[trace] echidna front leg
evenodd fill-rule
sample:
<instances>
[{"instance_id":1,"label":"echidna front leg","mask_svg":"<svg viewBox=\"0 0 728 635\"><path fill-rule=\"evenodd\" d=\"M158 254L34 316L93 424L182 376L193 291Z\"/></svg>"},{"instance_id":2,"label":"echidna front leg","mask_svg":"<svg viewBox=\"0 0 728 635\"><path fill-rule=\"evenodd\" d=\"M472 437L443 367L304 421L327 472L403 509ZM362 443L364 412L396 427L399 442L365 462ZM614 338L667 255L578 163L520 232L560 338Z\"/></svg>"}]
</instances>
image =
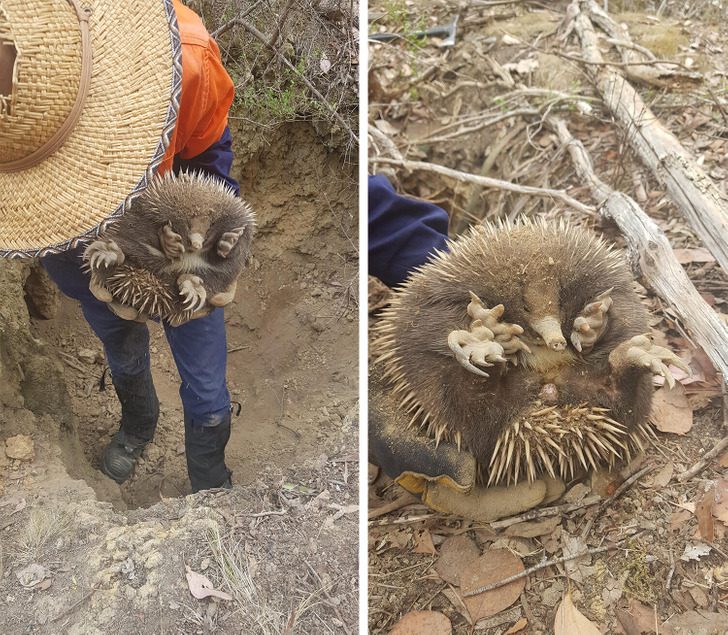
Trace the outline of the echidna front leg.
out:
<instances>
[{"instance_id":1,"label":"echidna front leg","mask_svg":"<svg viewBox=\"0 0 728 635\"><path fill-rule=\"evenodd\" d=\"M518 325L500 322L505 309L501 304L488 310L478 296L470 291L471 301L467 308L468 315L473 319L468 330L455 330L448 335L448 345L455 355L457 361L472 373L485 377L490 376L476 366L489 367L495 362L507 362L509 357L515 363L515 355L520 349L530 353L529 347L518 338L524 329Z\"/></svg>"},{"instance_id":2,"label":"echidna front leg","mask_svg":"<svg viewBox=\"0 0 728 635\"><path fill-rule=\"evenodd\" d=\"M608 320L608 312L612 304L612 300L610 295L613 289L611 287L585 306L577 317L575 318L570 337L572 343L576 350L580 352L591 349L605 331Z\"/></svg>"},{"instance_id":3,"label":"echidna front leg","mask_svg":"<svg viewBox=\"0 0 728 635\"><path fill-rule=\"evenodd\" d=\"M245 228L241 227L228 232L223 233L217 243L217 252L220 257L227 258L232 250L238 242L240 238L245 232Z\"/></svg>"},{"instance_id":4,"label":"echidna front leg","mask_svg":"<svg viewBox=\"0 0 728 635\"><path fill-rule=\"evenodd\" d=\"M663 347L655 345L648 335L638 335L620 344L609 355L609 363L616 372L622 372L630 367L649 369L653 374L663 376L670 389L674 386L675 380L668 368L669 363L689 373L690 369L684 362L671 351Z\"/></svg>"},{"instance_id":5,"label":"echidna front leg","mask_svg":"<svg viewBox=\"0 0 728 635\"><path fill-rule=\"evenodd\" d=\"M185 251L185 249L182 236L174 231L170 224L165 224L159 231L159 235L160 245L166 257L172 260L179 258Z\"/></svg>"},{"instance_id":6,"label":"echidna front leg","mask_svg":"<svg viewBox=\"0 0 728 635\"><path fill-rule=\"evenodd\" d=\"M471 300L467 308L467 312L473 319L471 327L478 321L493 332L495 341L501 345L505 356L515 363L515 355L520 351L531 352L529 348L518 336L525 330L519 325L499 321L506 310L502 304L497 305L491 309L487 309L481 299L473 291L469 292Z\"/></svg>"},{"instance_id":7,"label":"echidna front leg","mask_svg":"<svg viewBox=\"0 0 728 635\"><path fill-rule=\"evenodd\" d=\"M183 274L178 277L177 281L180 295L184 297L183 304L185 310L196 311L200 309L206 304L207 293L203 285L202 279L198 276L191 274Z\"/></svg>"}]
</instances>

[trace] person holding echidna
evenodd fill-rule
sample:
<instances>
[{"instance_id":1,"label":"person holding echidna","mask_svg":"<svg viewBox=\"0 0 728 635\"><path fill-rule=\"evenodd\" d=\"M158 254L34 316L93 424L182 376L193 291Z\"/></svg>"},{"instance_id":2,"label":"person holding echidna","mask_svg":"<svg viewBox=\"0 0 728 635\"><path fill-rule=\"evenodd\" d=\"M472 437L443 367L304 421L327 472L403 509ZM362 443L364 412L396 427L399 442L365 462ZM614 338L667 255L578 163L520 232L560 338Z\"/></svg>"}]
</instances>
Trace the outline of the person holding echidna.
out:
<instances>
[{"instance_id":1,"label":"person holding echidna","mask_svg":"<svg viewBox=\"0 0 728 635\"><path fill-rule=\"evenodd\" d=\"M619 254L594 235L565 223L526 219L496 224L484 223L447 242L447 215L433 206L397 196L380 176L370 181L370 271L389 284L398 285L374 328L372 380L370 386L370 455L392 478L437 509L485 521L518 512L561 493L565 481L602 466L611 467L645 447L653 433L648 422L655 374L674 384L668 365L689 369L673 352L651 343L647 312L634 288L631 273Z\"/></svg>"},{"instance_id":2,"label":"person holding echidna","mask_svg":"<svg viewBox=\"0 0 728 635\"><path fill-rule=\"evenodd\" d=\"M195 13L176 0L107 0L51 2L44 0L4 0L0 6L0 255L9 258L38 257L63 292L80 302L86 320L102 342L121 409L120 429L103 453L102 470L120 484L129 478L145 445L152 439L160 411L150 369L149 338L144 312L127 308L98 284L91 290L88 268L117 264L124 257L113 251L105 235L138 201L151 202L142 192L162 174L192 172L201 174L192 187L209 187L229 198L239 195L239 185L229 174L233 158L227 115L233 99L233 83L223 67L218 48ZM234 288L221 290L217 303L207 303L198 277L185 278L184 312L175 325L162 321L180 375L188 471L193 491L216 487L231 487L231 473L225 463L225 448L230 435L231 405L226 382L226 336L221 306L231 299ZM194 219L185 232L168 223L151 236L141 236L174 266L184 258L195 264L204 261L203 243L211 222ZM225 227L209 252L226 259L238 242L248 244L253 220L239 208L241 222ZM89 244L96 246L84 266L83 255Z\"/></svg>"}]
</instances>

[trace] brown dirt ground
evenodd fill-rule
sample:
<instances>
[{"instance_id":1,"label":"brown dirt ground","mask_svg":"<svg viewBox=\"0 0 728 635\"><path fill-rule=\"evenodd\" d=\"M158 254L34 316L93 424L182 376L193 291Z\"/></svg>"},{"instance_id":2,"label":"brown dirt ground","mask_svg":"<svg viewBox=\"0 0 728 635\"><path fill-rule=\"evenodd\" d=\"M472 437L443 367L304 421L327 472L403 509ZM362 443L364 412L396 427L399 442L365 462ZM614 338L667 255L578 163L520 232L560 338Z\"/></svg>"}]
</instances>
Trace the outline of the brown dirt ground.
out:
<instances>
[{"instance_id":1,"label":"brown dirt ground","mask_svg":"<svg viewBox=\"0 0 728 635\"><path fill-rule=\"evenodd\" d=\"M680 561L686 546L698 533L697 517L680 507L699 500L705 487L726 476L726 468L714 461L705 471L684 483L655 484L651 477L644 478L601 514L586 541L589 547L639 531L624 549L579 561L577 570L554 565L529 576L524 592L514 606L474 625L459 601L458 588L442 579L434 569L444 541L455 534L470 537L481 552L498 545L520 555L526 567L563 554L564 536L578 534L595 511L593 507L560 516L558 526L532 539L511 537L486 525L435 513L420 505L410 505L369 523L369 632L387 634L403 615L414 610L438 610L450 619L454 633L552 633L556 609L569 588L576 606L605 633L728 633L726 587L715 576L727 562L725 528L716 522L715 550L698 560ZM502 95L516 89L536 87L594 96L579 64L545 52L558 45L553 38L566 2L460 8L456 46L440 50L436 41L370 45L370 123L380 126L407 159L428 161L465 171L543 187L567 188L571 196L591 204L588 190L574 179L572 166L552 135L533 119L512 118L499 125L454 136L460 127L472 126L487 108L492 116L516 107L517 101L505 102ZM725 101L706 97L715 85L724 96L728 60L724 52L725 24L711 21L712 13L681 21L679 14L657 21L632 3L621 3L632 12L615 16L628 24L635 41L659 50L658 56L686 60L689 56L711 82L668 89L640 88L643 96L689 149L702 158L706 170L726 189L728 142L725 125ZM646 191L642 205L668 235L674 247L699 247L700 243L657 184L624 143L624 136L595 102L593 117L581 116L572 108L559 112L592 154L597 173L614 187L638 198ZM424 172L404 173L385 169L401 191L438 203L451 214L451 235L482 219L524 214L567 218L573 223L590 227L620 247L624 244L616 229L597 218L585 217L550 201L495 191L484 191ZM658 471L671 465L675 474L691 466L726 433L717 382L687 386L695 422L688 436L662 434L650 455L658 461ZM369 29L404 32L451 22L456 10L451 3L435 0L415 6L402 2L374 2L369 10L378 20ZM697 288L719 313L726 314L728 281L715 263L685 265ZM685 326L648 290L645 298L654 315L653 326L681 354L698 356L685 339ZM370 488L370 511L402 495L402 490L382 476ZM498 68L530 58L537 60L535 70L522 75L510 70L511 86ZM638 626L625 615L643 611L652 618ZM624 473L635 471L645 458L640 456ZM518 39L538 48L540 52L519 43ZM423 536L433 539L431 552ZM568 50L578 56L578 44ZM587 478L586 492L593 490Z\"/></svg>"},{"instance_id":2,"label":"brown dirt ground","mask_svg":"<svg viewBox=\"0 0 728 635\"><path fill-rule=\"evenodd\" d=\"M234 171L259 220L253 259L240 281L235 303L226 310L229 354L228 378L233 398L242 404L226 454L236 488L230 493L202 493L191 497L183 450L183 429L176 370L161 327L151 324L153 372L162 407L158 430L131 480L120 487L96 470L103 448L118 427L119 407L110 383L105 391L98 390L104 366L100 345L87 326L75 302L62 298L54 319L29 321L18 286L28 269L5 264L0 328L6 372L0 402L0 441L20 433L32 436L35 452L29 462L0 457L0 593L5 607L0 614L0 633L226 633L339 632L356 624L357 618L357 273L357 192L355 168L323 148L309 124L286 124L268 136L268 146L251 150L241 145ZM208 576L217 587L234 595L232 602L193 599L185 583L185 565ZM29 563L46 566L48 583L25 589L16 575ZM230 552L227 559L214 557L217 535ZM52 307L47 289L33 298ZM245 130L233 130L234 138L245 139Z\"/></svg>"}]
</instances>

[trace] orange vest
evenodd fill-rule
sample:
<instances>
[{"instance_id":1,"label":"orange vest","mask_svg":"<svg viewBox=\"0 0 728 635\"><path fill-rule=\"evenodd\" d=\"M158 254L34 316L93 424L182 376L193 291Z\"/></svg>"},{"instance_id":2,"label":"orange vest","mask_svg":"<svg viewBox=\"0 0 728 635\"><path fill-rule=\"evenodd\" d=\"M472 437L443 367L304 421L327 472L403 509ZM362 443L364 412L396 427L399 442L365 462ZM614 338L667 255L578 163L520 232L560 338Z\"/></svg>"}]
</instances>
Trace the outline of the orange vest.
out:
<instances>
[{"instance_id":1,"label":"orange vest","mask_svg":"<svg viewBox=\"0 0 728 635\"><path fill-rule=\"evenodd\" d=\"M175 154L184 159L190 159L202 153L221 137L227 125L228 113L234 97L234 85L222 62L218 46L209 34L198 15L182 4L181 0L173 0L179 28L182 53L182 80L179 113L170 145L158 169L161 174L171 169Z\"/></svg>"}]
</instances>

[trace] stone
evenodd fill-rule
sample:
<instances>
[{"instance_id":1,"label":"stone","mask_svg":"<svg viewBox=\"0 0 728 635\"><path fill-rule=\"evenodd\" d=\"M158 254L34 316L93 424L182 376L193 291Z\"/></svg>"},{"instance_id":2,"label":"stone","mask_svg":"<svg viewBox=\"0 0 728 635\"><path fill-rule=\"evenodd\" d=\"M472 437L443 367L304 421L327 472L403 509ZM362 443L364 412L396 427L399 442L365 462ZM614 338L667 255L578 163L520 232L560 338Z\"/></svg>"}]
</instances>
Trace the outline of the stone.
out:
<instances>
[{"instance_id":1,"label":"stone","mask_svg":"<svg viewBox=\"0 0 728 635\"><path fill-rule=\"evenodd\" d=\"M31 461L34 457L34 443L32 437L25 435L16 435L5 440L5 453L9 458L24 461Z\"/></svg>"}]
</instances>

